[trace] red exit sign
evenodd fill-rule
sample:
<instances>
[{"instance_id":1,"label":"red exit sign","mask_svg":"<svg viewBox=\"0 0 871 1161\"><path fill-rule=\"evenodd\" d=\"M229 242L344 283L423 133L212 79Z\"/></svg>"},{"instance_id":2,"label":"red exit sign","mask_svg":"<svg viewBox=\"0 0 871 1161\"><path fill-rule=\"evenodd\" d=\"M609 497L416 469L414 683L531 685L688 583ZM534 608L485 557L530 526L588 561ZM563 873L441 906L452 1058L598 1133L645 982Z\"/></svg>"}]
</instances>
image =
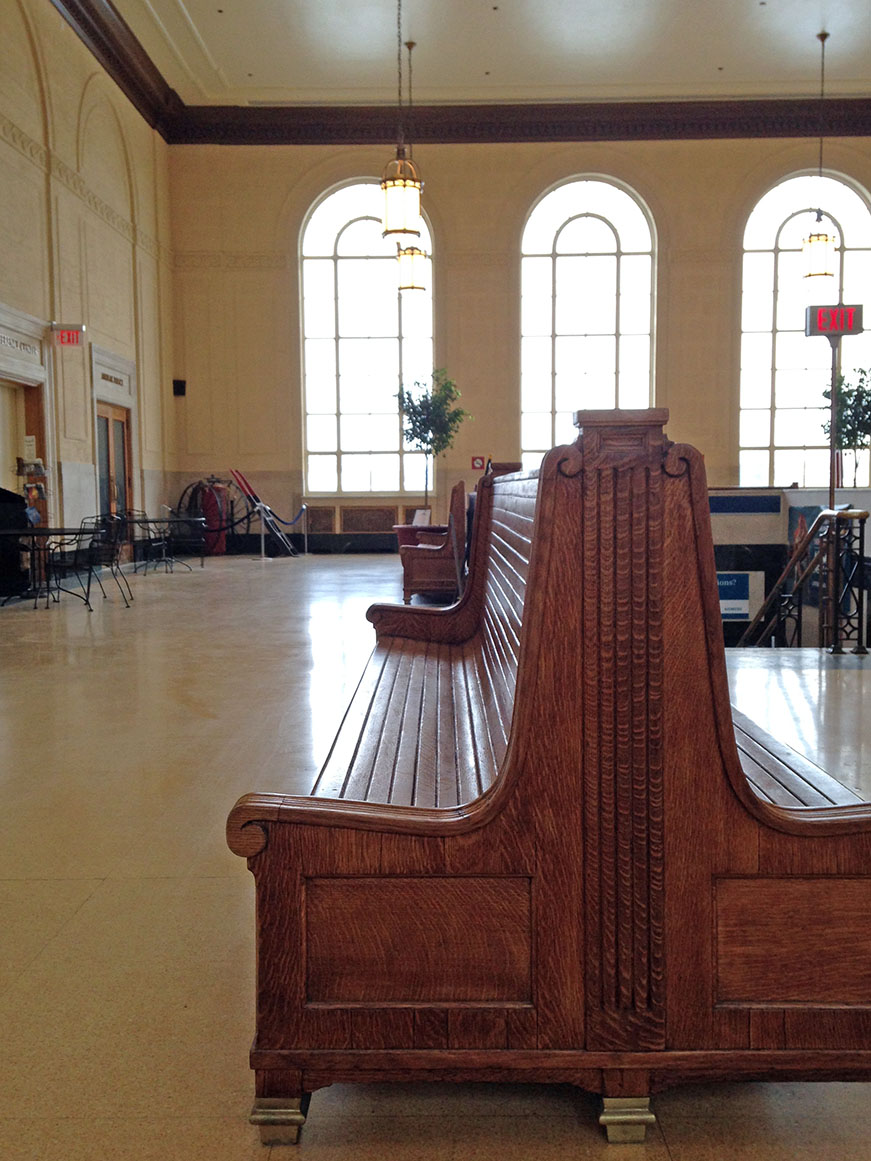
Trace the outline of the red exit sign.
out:
<instances>
[{"instance_id":1,"label":"red exit sign","mask_svg":"<svg viewBox=\"0 0 871 1161\"><path fill-rule=\"evenodd\" d=\"M55 344L61 346L82 346L82 336L86 329L85 324L65 324L51 323L51 330Z\"/></svg>"},{"instance_id":2,"label":"red exit sign","mask_svg":"<svg viewBox=\"0 0 871 1161\"><path fill-rule=\"evenodd\" d=\"M806 320L805 335L810 336L819 336L834 337L863 333L863 305L850 305L838 304L834 306L807 306L806 311Z\"/></svg>"}]
</instances>

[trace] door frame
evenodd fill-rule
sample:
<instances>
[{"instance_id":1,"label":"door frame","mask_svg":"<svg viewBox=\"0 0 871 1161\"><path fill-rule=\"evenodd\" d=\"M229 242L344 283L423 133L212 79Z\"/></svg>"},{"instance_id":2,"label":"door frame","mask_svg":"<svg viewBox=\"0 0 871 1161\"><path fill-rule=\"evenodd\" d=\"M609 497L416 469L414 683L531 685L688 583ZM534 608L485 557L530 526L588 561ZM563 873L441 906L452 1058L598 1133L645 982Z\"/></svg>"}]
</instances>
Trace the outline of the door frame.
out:
<instances>
[{"instance_id":1,"label":"door frame","mask_svg":"<svg viewBox=\"0 0 871 1161\"><path fill-rule=\"evenodd\" d=\"M142 496L141 465L139 451L139 432L136 363L91 342L90 348L92 391L92 417L94 468L95 514L99 508L97 445L97 407L100 402L124 409L128 414L128 469L129 483L128 508L143 509Z\"/></svg>"},{"instance_id":2,"label":"door frame","mask_svg":"<svg viewBox=\"0 0 871 1161\"><path fill-rule=\"evenodd\" d=\"M45 481L48 524L59 518L57 445L55 419L55 398L50 327L48 322L0 303L0 377L26 388L39 413L37 429L29 433L36 436L36 455L44 461L46 474Z\"/></svg>"}]
</instances>

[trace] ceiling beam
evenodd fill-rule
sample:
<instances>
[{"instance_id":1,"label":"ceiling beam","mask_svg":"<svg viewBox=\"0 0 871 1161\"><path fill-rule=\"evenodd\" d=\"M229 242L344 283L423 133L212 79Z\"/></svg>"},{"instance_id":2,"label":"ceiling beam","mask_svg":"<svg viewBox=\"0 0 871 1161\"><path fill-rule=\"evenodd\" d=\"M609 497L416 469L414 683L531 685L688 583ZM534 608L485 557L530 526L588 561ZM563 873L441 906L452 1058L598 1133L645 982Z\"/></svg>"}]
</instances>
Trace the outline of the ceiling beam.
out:
<instances>
[{"instance_id":1,"label":"ceiling beam","mask_svg":"<svg viewBox=\"0 0 871 1161\"><path fill-rule=\"evenodd\" d=\"M448 105L417 106L405 117L408 137L416 143L495 143L808 137L829 136L871 136L871 98L811 98L754 100ZM328 144L391 144L396 138L396 109L392 106L186 106L161 75L110 0L50 0L146 120L171 144Z\"/></svg>"}]
</instances>

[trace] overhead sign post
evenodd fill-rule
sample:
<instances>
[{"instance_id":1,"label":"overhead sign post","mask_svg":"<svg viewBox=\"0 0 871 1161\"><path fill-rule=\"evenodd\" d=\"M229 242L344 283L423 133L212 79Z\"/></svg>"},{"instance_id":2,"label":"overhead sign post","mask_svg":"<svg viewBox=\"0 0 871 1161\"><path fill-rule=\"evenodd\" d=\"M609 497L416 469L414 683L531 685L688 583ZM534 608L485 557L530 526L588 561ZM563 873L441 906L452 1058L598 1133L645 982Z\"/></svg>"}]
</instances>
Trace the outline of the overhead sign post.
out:
<instances>
[{"instance_id":1,"label":"overhead sign post","mask_svg":"<svg viewBox=\"0 0 871 1161\"><path fill-rule=\"evenodd\" d=\"M831 345L830 434L829 508L834 509L835 493L837 445L837 369L840 341L843 336L863 333L863 308L861 304L849 305L839 303L834 305L811 305L806 308L805 334L811 337L815 336L826 337Z\"/></svg>"}]
</instances>

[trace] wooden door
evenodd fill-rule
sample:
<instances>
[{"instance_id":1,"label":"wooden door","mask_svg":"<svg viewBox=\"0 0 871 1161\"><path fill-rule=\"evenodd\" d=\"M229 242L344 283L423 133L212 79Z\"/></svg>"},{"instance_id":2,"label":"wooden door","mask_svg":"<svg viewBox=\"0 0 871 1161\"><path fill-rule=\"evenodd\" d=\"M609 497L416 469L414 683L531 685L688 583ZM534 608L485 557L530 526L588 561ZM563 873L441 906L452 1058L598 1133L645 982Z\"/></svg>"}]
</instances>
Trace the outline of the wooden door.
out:
<instances>
[{"instance_id":1,"label":"wooden door","mask_svg":"<svg viewBox=\"0 0 871 1161\"><path fill-rule=\"evenodd\" d=\"M106 403L97 403L97 453L99 504L100 515L115 514L131 506L129 410Z\"/></svg>"}]
</instances>

